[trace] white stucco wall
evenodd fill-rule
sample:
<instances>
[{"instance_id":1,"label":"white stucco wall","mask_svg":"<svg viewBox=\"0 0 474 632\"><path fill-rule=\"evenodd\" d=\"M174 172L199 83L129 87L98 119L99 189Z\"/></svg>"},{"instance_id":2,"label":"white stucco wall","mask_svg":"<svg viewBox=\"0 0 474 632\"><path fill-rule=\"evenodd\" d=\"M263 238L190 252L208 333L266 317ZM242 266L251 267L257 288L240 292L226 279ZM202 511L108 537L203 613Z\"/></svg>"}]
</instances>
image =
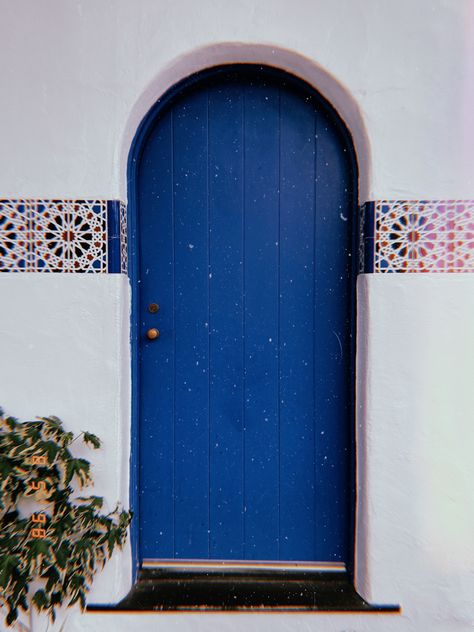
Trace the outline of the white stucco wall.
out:
<instances>
[{"instance_id":1,"label":"white stucco wall","mask_svg":"<svg viewBox=\"0 0 474 632\"><path fill-rule=\"evenodd\" d=\"M472 486L474 463L470 457L474 438L474 328L474 279L471 274L391 275L361 275L358 286L359 328L358 454L359 488L357 586L371 603L402 605L401 615L321 614L197 614L104 614L70 615L66 630L100 631L107 624L119 632L139 628L143 630L258 630L272 626L275 630L348 631L359 632L385 630L445 632L471 629L474 624L474 510ZM0 274L0 349L0 398L5 409L27 420L38 414L57 414L74 431L89 429L104 439L104 449L90 453L98 491L113 505L117 499L128 502L129 385L128 324L128 281L121 275ZM90 596L91 603L112 602L125 594L129 586L130 553L128 549L114 559L98 579Z\"/></svg>"},{"instance_id":2,"label":"white stucco wall","mask_svg":"<svg viewBox=\"0 0 474 632\"><path fill-rule=\"evenodd\" d=\"M65 428L78 434L85 430L97 434L104 443L99 451L76 447L91 463L97 493L105 498L104 510L111 511L119 500L127 509L129 505L129 487L128 466L130 450L129 292L127 278L121 275L19 274L0 274L0 402L6 413L25 421L41 416L55 415L63 420ZM95 583L90 597L99 603L119 600L127 591L132 563L128 544L122 554L115 554ZM91 488L85 488L86 493L94 493Z\"/></svg>"},{"instance_id":3,"label":"white stucco wall","mask_svg":"<svg viewBox=\"0 0 474 632\"><path fill-rule=\"evenodd\" d=\"M337 108L353 132L361 166L361 199L474 198L474 4L473 0L245 0L238 1L144 0L0 0L0 74L2 82L0 125L0 197L126 198L126 159L134 131L149 107L168 87L191 72L220 62L259 61L286 68L312 82ZM222 631L301 630L336 632L414 631L455 632L474 628L473 462L468 451L473 442L474 306L474 276L467 275L363 275L358 282L358 473L357 585L362 594L374 603L401 603L400 615L312 614L91 614L70 616L67 631L130 630ZM129 292L127 279L119 275L2 274L0 280L0 406L25 420L37 414L57 414L74 430L88 429L105 439L104 449L92 455L98 494L127 503L130 411L128 326ZM116 601L129 586L130 557L128 549L99 576L90 601Z\"/></svg>"},{"instance_id":4,"label":"white stucco wall","mask_svg":"<svg viewBox=\"0 0 474 632\"><path fill-rule=\"evenodd\" d=\"M369 601L377 603L401 603L409 630L445 630L468 629L474 625L474 516L473 487L474 465L471 454L474 437L474 392L472 385L474 370L474 275L425 274L392 275L360 275L358 291L359 326L358 339L359 358L358 429L359 460L358 571L358 585Z\"/></svg>"},{"instance_id":5,"label":"white stucco wall","mask_svg":"<svg viewBox=\"0 0 474 632\"><path fill-rule=\"evenodd\" d=\"M474 127L471 104L474 98L474 3L470 0L371 0L200 0L112 0L0 0L1 34L2 116L0 120L0 191L3 196L55 197L119 197L125 195L124 155L128 152L130 137L148 107L164 89L181 77L210 63L244 60L250 55L254 61L272 61L318 82L349 122L362 120L369 138L372 170L361 196L366 199L461 198L473 196ZM244 51L242 44L267 50ZM352 127L359 137L364 131Z\"/></svg>"}]
</instances>

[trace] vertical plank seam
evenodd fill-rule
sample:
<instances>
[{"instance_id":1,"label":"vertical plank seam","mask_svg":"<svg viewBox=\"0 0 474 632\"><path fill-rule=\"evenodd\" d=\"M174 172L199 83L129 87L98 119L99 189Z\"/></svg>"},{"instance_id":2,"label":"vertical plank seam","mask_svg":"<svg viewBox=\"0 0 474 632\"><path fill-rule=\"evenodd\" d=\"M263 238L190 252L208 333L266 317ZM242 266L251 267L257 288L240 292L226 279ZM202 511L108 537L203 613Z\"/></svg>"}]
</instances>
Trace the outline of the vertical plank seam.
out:
<instances>
[{"instance_id":1,"label":"vertical plank seam","mask_svg":"<svg viewBox=\"0 0 474 632\"><path fill-rule=\"evenodd\" d=\"M242 497L242 557L246 560L246 469L245 465L246 453L246 431L245 408L246 386L246 328L245 324L246 294L245 276L246 272L245 255L245 215L246 209L245 186L246 182L245 163L245 154L246 150L245 135L245 85L242 85L242 254L241 252L242 260L242 369L243 373L242 378L242 488L243 492Z\"/></svg>"},{"instance_id":2,"label":"vertical plank seam","mask_svg":"<svg viewBox=\"0 0 474 632\"><path fill-rule=\"evenodd\" d=\"M172 294L172 312L173 334L173 423L172 421L173 435L172 439L173 451L172 459L173 465L172 494L173 516L173 532L172 536L173 548L173 560L176 555L176 456L176 284L175 261L176 248L175 243L175 167L174 160L175 156L174 145L174 123L173 108L170 112L171 157L171 177L172 193L171 197L172 231L172 285L173 289Z\"/></svg>"},{"instance_id":3,"label":"vertical plank seam","mask_svg":"<svg viewBox=\"0 0 474 632\"><path fill-rule=\"evenodd\" d=\"M211 338L211 314L210 310L211 296L210 269L210 154L209 131L209 87L207 90L207 108L206 112L207 118L207 195L207 275L208 297L207 303L208 309L208 557L211 558L211 366L210 362Z\"/></svg>"},{"instance_id":4,"label":"vertical plank seam","mask_svg":"<svg viewBox=\"0 0 474 632\"><path fill-rule=\"evenodd\" d=\"M313 311L313 352L312 356L313 374L313 482L313 545L314 559L317 559L317 537L316 533L317 527L317 500L316 496L317 484L317 468L316 457L317 453L316 416L316 301L317 297L316 284L316 254L317 210L317 159L318 137L317 133L318 129L318 115L315 109L314 116L314 186L313 193L314 197L313 204Z\"/></svg>"},{"instance_id":5,"label":"vertical plank seam","mask_svg":"<svg viewBox=\"0 0 474 632\"><path fill-rule=\"evenodd\" d=\"M281 387L281 328L280 321L281 299L281 272L280 265L281 261L280 257L281 249L281 126L281 89L278 87L278 243L277 258L278 256L277 271L278 278L277 287L277 306L278 346L277 394L278 400L277 406L278 424L278 505L277 509L278 513L278 539L277 543L278 559L281 559Z\"/></svg>"}]
</instances>

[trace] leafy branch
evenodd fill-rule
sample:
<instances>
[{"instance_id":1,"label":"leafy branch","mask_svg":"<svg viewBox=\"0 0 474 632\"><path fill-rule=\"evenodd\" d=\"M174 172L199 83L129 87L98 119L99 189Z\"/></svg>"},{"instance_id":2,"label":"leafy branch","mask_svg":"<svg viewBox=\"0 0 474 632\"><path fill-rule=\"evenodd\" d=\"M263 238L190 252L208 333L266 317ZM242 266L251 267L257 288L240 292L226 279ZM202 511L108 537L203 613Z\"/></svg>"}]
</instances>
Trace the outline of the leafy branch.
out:
<instances>
[{"instance_id":1,"label":"leafy branch","mask_svg":"<svg viewBox=\"0 0 474 632\"><path fill-rule=\"evenodd\" d=\"M86 603L86 594L98 569L103 567L117 546L121 549L125 543L132 513L117 506L107 514L100 513L104 502L100 496L74 496L73 485L82 488L92 483L90 464L86 459L75 457L69 448L79 438L91 449L99 449L102 443L97 436L85 431L76 436L64 430L61 420L56 417L41 417L31 422L19 422L16 418L5 416L0 409L0 537L0 604L7 608L6 623L9 627L18 619L19 609L26 611L33 605L38 611L47 611L52 621L56 619L56 607L78 603L84 610ZM23 516L17 505L24 498L29 498L45 506L41 510ZM32 582L38 582L39 588L32 589Z\"/></svg>"}]
</instances>

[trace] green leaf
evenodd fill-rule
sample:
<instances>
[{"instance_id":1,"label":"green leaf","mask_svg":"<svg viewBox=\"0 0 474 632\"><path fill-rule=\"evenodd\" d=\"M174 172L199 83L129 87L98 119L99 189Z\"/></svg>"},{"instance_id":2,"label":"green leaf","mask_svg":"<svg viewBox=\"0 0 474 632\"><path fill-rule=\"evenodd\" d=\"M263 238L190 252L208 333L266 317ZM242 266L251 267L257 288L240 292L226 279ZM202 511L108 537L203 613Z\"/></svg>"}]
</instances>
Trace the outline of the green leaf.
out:
<instances>
[{"instance_id":1,"label":"green leaf","mask_svg":"<svg viewBox=\"0 0 474 632\"><path fill-rule=\"evenodd\" d=\"M63 600L61 592L57 591L51 594L51 605L61 605Z\"/></svg>"},{"instance_id":2,"label":"green leaf","mask_svg":"<svg viewBox=\"0 0 474 632\"><path fill-rule=\"evenodd\" d=\"M54 441L49 440L49 441L44 442L43 447L47 455L49 464L53 463L60 449L60 445L59 447Z\"/></svg>"},{"instance_id":3,"label":"green leaf","mask_svg":"<svg viewBox=\"0 0 474 632\"><path fill-rule=\"evenodd\" d=\"M107 541L108 546L109 556L112 555L116 542L116 536L114 532L115 531L111 531L108 536Z\"/></svg>"},{"instance_id":4,"label":"green leaf","mask_svg":"<svg viewBox=\"0 0 474 632\"><path fill-rule=\"evenodd\" d=\"M78 479L81 485L85 485L86 483L90 482L90 465L88 461L84 459L80 458L73 459L72 459L66 463L66 471L65 484L68 485L72 480L74 476Z\"/></svg>"},{"instance_id":5,"label":"green leaf","mask_svg":"<svg viewBox=\"0 0 474 632\"><path fill-rule=\"evenodd\" d=\"M18 601L18 605L20 606L22 610L27 611L28 609L27 596L26 594L22 594L19 599Z\"/></svg>"},{"instance_id":6,"label":"green leaf","mask_svg":"<svg viewBox=\"0 0 474 632\"><path fill-rule=\"evenodd\" d=\"M54 549L54 553L57 564L60 569L64 570L66 567L69 555L69 547L67 543L63 543L56 549Z\"/></svg>"},{"instance_id":7,"label":"green leaf","mask_svg":"<svg viewBox=\"0 0 474 632\"><path fill-rule=\"evenodd\" d=\"M52 431L62 430L62 423L60 419L54 416L51 416L47 417L39 417L40 422L43 422L47 429L48 430L54 430Z\"/></svg>"},{"instance_id":8,"label":"green leaf","mask_svg":"<svg viewBox=\"0 0 474 632\"><path fill-rule=\"evenodd\" d=\"M48 569L45 573L43 573L41 577L47 579L47 582L45 588L46 592L50 593L54 586L58 583L60 579L60 575L56 567L52 565Z\"/></svg>"},{"instance_id":9,"label":"green leaf","mask_svg":"<svg viewBox=\"0 0 474 632\"><path fill-rule=\"evenodd\" d=\"M10 416L5 418L5 424L12 430L16 428L20 425L17 419ZM3 415L3 410L2 413Z\"/></svg>"},{"instance_id":10,"label":"green leaf","mask_svg":"<svg viewBox=\"0 0 474 632\"><path fill-rule=\"evenodd\" d=\"M29 550L30 554L30 558L36 558L42 556L49 558L51 553L50 548L52 543L48 540L38 538L28 542L26 546Z\"/></svg>"},{"instance_id":11,"label":"green leaf","mask_svg":"<svg viewBox=\"0 0 474 632\"><path fill-rule=\"evenodd\" d=\"M9 554L0 556L0 587L6 588L10 582L12 573L15 568L19 565L20 561L19 557L16 555L7 555Z\"/></svg>"},{"instance_id":12,"label":"green leaf","mask_svg":"<svg viewBox=\"0 0 474 632\"><path fill-rule=\"evenodd\" d=\"M70 444L74 439L74 435L72 432L68 432L64 434L61 440L61 442L62 446L66 446Z\"/></svg>"},{"instance_id":13,"label":"green leaf","mask_svg":"<svg viewBox=\"0 0 474 632\"><path fill-rule=\"evenodd\" d=\"M119 527L124 528L124 529L128 527L131 522L133 516L133 512L131 511L126 512L128 511L123 510L120 514L119 519Z\"/></svg>"},{"instance_id":14,"label":"green leaf","mask_svg":"<svg viewBox=\"0 0 474 632\"><path fill-rule=\"evenodd\" d=\"M89 444L95 449L96 449L100 448L101 444L101 442L99 438L95 435L91 433L84 431L83 434L83 439L84 443Z\"/></svg>"},{"instance_id":15,"label":"green leaf","mask_svg":"<svg viewBox=\"0 0 474 632\"><path fill-rule=\"evenodd\" d=\"M35 441L35 442L39 440L41 436L41 432L42 424L41 424L37 422L31 422L27 424L25 424L26 436Z\"/></svg>"},{"instance_id":16,"label":"green leaf","mask_svg":"<svg viewBox=\"0 0 474 632\"><path fill-rule=\"evenodd\" d=\"M49 606L49 600L46 592L42 589L36 591L32 598L33 604L37 607L38 611L45 609Z\"/></svg>"},{"instance_id":17,"label":"green leaf","mask_svg":"<svg viewBox=\"0 0 474 632\"><path fill-rule=\"evenodd\" d=\"M56 614L54 606L51 606L49 610L49 614L50 618L53 623L56 621Z\"/></svg>"},{"instance_id":18,"label":"green leaf","mask_svg":"<svg viewBox=\"0 0 474 632\"><path fill-rule=\"evenodd\" d=\"M17 620L18 616L18 611L16 607L12 607L14 608L10 608L9 612L6 618L6 622L9 627L11 625Z\"/></svg>"},{"instance_id":19,"label":"green leaf","mask_svg":"<svg viewBox=\"0 0 474 632\"><path fill-rule=\"evenodd\" d=\"M104 501L103 497L96 496L92 495L93 496L85 497L79 497L75 499L88 504L87 505L91 508L96 509L101 509L103 505Z\"/></svg>"},{"instance_id":20,"label":"green leaf","mask_svg":"<svg viewBox=\"0 0 474 632\"><path fill-rule=\"evenodd\" d=\"M73 605L78 601L80 596L79 592L76 592L69 602L68 601L68 606L72 606Z\"/></svg>"},{"instance_id":21,"label":"green leaf","mask_svg":"<svg viewBox=\"0 0 474 632\"><path fill-rule=\"evenodd\" d=\"M1 479L5 478L12 472L13 468L10 461L6 458L2 458L0 462L0 477Z\"/></svg>"}]
</instances>

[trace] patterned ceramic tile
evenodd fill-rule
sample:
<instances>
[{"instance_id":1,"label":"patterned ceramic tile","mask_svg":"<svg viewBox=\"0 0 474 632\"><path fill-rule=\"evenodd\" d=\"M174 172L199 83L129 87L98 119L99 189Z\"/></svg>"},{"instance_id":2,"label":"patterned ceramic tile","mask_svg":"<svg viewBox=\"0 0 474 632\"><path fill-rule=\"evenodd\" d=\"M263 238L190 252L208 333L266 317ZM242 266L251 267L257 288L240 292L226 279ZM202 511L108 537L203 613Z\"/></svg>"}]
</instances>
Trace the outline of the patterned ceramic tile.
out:
<instances>
[{"instance_id":1,"label":"patterned ceramic tile","mask_svg":"<svg viewBox=\"0 0 474 632\"><path fill-rule=\"evenodd\" d=\"M126 274L128 271L128 245L127 236L128 232L127 221L127 207L124 202L120 202L120 262L121 272Z\"/></svg>"},{"instance_id":2,"label":"patterned ceramic tile","mask_svg":"<svg viewBox=\"0 0 474 632\"><path fill-rule=\"evenodd\" d=\"M25 272L64 272L68 273L83 272L103 273L108 271L121 272L120 263L112 270L109 262L113 259L109 237L108 206L112 203L105 200L19 200L0 200L0 271ZM123 253L119 252L119 240L112 241L112 248L117 247L117 254L122 256L123 264L126 264L126 248ZM112 201L118 207L119 203Z\"/></svg>"},{"instance_id":3,"label":"patterned ceramic tile","mask_svg":"<svg viewBox=\"0 0 474 632\"><path fill-rule=\"evenodd\" d=\"M366 206L362 205L359 210L359 223L358 246L358 271L361 273L365 271L365 250L364 246L365 228L365 207Z\"/></svg>"},{"instance_id":4,"label":"patterned ceramic tile","mask_svg":"<svg viewBox=\"0 0 474 632\"><path fill-rule=\"evenodd\" d=\"M70 272L107 272L107 244L106 201L55 201L38 200L35 216L35 271Z\"/></svg>"},{"instance_id":5,"label":"patterned ceramic tile","mask_svg":"<svg viewBox=\"0 0 474 632\"><path fill-rule=\"evenodd\" d=\"M23 271L29 269L33 256L34 228L33 230L32 211L30 204L25 200L0 200L0 271Z\"/></svg>"},{"instance_id":6,"label":"patterned ceramic tile","mask_svg":"<svg viewBox=\"0 0 474 632\"><path fill-rule=\"evenodd\" d=\"M127 210L124 202L99 200L0 200L0 272L127 272ZM474 272L474 201L383 201L367 202L362 208L360 216L359 253L360 270L367 272Z\"/></svg>"},{"instance_id":7,"label":"patterned ceramic tile","mask_svg":"<svg viewBox=\"0 0 474 632\"><path fill-rule=\"evenodd\" d=\"M474 272L474 201L378 201L367 205L361 220L361 230L364 230L364 270L378 272ZM366 212L371 204L373 208L372 214Z\"/></svg>"}]
</instances>

